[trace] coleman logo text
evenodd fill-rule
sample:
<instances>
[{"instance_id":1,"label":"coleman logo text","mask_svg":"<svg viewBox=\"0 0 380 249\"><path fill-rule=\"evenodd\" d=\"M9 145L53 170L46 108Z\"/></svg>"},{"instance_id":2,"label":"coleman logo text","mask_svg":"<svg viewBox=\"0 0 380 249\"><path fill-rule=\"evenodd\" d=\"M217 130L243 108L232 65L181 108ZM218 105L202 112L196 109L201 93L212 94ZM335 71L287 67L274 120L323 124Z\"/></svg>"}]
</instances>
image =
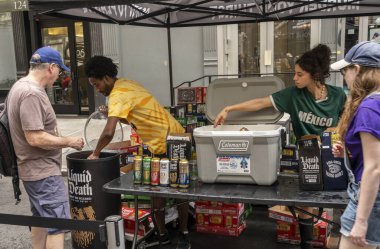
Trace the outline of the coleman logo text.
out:
<instances>
[{"instance_id":1,"label":"coleman logo text","mask_svg":"<svg viewBox=\"0 0 380 249\"><path fill-rule=\"evenodd\" d=\"M221 151L246 151L248 150L249 142L250 141L242 140L221 140L219 143L218 150Z\"/></svg>"}]
</instances>

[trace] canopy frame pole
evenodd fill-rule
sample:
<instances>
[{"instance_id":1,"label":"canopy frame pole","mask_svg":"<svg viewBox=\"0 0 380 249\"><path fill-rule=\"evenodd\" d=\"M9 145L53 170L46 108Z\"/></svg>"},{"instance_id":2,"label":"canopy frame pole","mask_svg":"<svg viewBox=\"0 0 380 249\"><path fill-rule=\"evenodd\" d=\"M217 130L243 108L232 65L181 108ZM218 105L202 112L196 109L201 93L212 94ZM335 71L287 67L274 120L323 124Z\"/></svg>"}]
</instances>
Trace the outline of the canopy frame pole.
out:
<instances>
[{"instance_id":1,"label":"canopy frame pole","mask_svg":"<svg viewBox=\"0 0 380 249\"><path fill-rule=\"evenodd\" d=\"M116 24L120 24L121 23L117 20L108 15L105 14L99 11L93 7L90 7L89 9L94 12L101 16L102 16L110 20Z\"/></svg>"},{"instance_id":2,"label":"canopy frame pole","mask_svg":"<svg viewBox=\"0 0 380 249\"><path fill-rule=\"evenodd\" d=\"M170 94L171 106L174 106L174 98L175 98L173 82L173 77L172 58L172 51L171 40L171 36L170 17L170 13L169 11L167 18L167 31L168 49L168 54L169 72L170 91Z\"/></svg>"}]
</instances>

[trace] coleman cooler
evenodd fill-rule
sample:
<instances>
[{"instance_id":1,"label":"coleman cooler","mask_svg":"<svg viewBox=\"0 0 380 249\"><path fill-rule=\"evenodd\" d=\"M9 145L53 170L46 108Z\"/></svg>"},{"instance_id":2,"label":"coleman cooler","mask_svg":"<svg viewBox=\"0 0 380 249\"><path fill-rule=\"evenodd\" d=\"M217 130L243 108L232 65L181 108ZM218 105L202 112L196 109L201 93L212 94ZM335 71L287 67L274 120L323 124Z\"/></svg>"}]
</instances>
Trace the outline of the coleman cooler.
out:
<instances>
[{"instance_id":1,"label":"coleman cooler","mask_svg":"<svg viewBox=\"0 0 380 249\"><path fill-rule=\"evenodd\" d=\"M194 131L194 137L196 145L198 170L199 178L206 183L213 183L217 182L226 183L242 183L264 185L272 185L277 179L277 174L279 167L281 140L281 135L289 126L289 114L284 115L273 108L267 108L257 112L230 112L224 125L219 125L216 129L212 125L196 128ZM272 76L265 77L256 77L233 79L218 79L212 82L208 88L206 106L206 115L209 121L213 122L220 111L226 106L235 104L255 98L268 96L284 88L284 84L279 78Z\"/></svg>"}]
</instances>

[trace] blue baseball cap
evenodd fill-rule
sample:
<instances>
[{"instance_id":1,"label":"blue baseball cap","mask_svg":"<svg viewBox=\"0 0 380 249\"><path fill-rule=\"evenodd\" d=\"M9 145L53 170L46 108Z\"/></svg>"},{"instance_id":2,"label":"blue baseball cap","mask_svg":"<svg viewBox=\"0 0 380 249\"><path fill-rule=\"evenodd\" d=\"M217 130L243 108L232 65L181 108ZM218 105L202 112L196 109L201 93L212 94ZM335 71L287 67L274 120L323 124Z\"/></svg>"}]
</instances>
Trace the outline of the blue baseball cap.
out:
<instances>
[{"instance_id":1,"label":"blue baseball cap","mask_svg":"<svg viewBox=\"0 0 380 249\"><path fill-rule=\"evenodd\" d=\"M335 70L339 70L343 68L352 64L357 64L363 66L376 68L380 68L380 44L374 42L366 41L357 44L351 48L343 59L330 65L331 69Z\"/></svg>"},{"instance_id":2,"label":"blue baseball cap","mask_svg":"<svg viewBox=\"0 0 380 249\"><path fill-rule=\"evenodd\" d=\"M60 68L68 72L70 72L69 68L63 64L63 61L61 56L59 52L51 47L44 47L37 49L34 53L31 58L30 63L53 63L59 65Z\"/></svg>"}]
</instances>

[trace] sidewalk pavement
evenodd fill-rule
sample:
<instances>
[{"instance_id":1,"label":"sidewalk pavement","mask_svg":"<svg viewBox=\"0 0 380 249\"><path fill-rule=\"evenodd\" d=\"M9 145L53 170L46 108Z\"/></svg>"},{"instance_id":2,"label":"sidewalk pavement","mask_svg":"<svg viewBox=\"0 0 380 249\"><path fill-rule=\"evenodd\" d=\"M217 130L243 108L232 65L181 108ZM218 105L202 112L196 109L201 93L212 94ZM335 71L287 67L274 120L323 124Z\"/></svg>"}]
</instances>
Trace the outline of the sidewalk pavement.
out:
<instances>
[{"instance_id":1,"label":"sidewalk pavement","mask_svg":"<svg viewBox=\"0 0 380 249\"><path fill-rule=\"evenodd\" d=\"M59 132L61 136L79 136L84 137L84 133L83 133L85 125L86 122L88 117L86 116L58 116L57 119L57 123ZM66 156L71 153L76 151L75 149L69 148L64 148L62 151L62 172L66 174L67 170ZM87 150L89 149L87 145L86 144L83 150Z\"/></svg>"}]
</instances>

